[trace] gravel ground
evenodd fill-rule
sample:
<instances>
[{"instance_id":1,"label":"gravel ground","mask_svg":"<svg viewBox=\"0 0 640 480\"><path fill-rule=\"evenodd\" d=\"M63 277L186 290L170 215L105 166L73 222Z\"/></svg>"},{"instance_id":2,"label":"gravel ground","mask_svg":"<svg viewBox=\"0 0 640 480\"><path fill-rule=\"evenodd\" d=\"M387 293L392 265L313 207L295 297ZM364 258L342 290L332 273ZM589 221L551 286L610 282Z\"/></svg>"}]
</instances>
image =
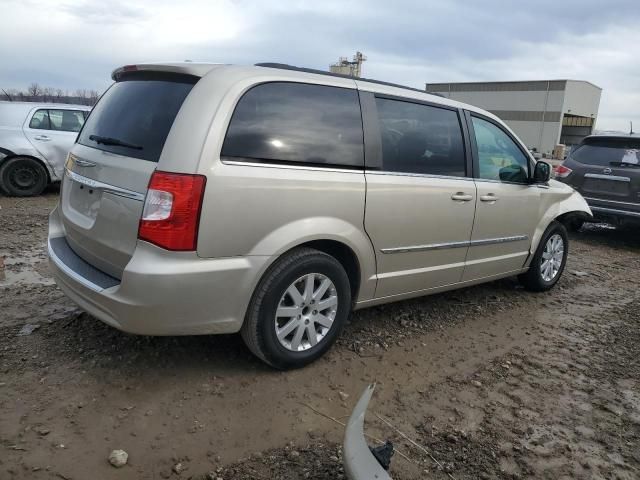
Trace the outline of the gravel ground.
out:
<instances>
[{"instance_id":1,"label":"gravel ground","mask_svg":"<svg viewBox=\"0 0 640 480\"><path fill-rule=\"evenodd\" d=\"M270 370L250 355L237 336L201 337L146 337L129 335L108 327L76 308L57 288L49 275L44 250L47 216L57 200L55 189L36 199L0 199L0 479L153 479L157 478L230 479L344 479L341 446L344 424L365 385L377 381L377 390L368 412L366 430L373 437L392 440L397 450L390 472L394 479L559 478L640 478L640 323L639 304L640 232L592 225L572 237L569 262L563 278L553 291L542 295L524 292L513 279L356 312L331 353L306 369L283 373ZM113 449L126 450L129 462L116 469L107 460Z\"/></svg>"}]
</instances>

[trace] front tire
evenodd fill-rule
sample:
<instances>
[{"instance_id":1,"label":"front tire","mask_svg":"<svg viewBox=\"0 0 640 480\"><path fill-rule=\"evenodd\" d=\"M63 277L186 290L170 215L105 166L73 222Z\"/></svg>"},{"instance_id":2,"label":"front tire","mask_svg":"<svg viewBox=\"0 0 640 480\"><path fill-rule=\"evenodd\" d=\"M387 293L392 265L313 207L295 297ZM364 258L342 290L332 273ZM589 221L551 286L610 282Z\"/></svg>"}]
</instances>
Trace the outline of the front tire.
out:
<instances>
[{"instance_id":1,"label":"front tire","mask_svg":"<svg viewBox=\"0 0 640 480\"><path fill-rule=\"evenodd\" d=\"M312 362L324 354L336 340L351 311L351 289L349 279L342 265L332 256L311 248L299 248L280 258L265 274L255 291L247 311L241 334L248 348L261 360L278 369L298 368Z\"/></svg>"},{"instance_id":2,"label":"front tire","mask_svg":"<svg viewBox=\"0 0 640 480\"><path fill-rule=\"evenodd\" d=\"M39 162L31 158L25 157L15 157L4 162L0 167L0 188L10 196L25 197L38 195L42 193L48 184L48 179L46 170Z\"/></svg>"},{"instance_id":3,"label":"front tire","mask_svg":"<svg viewBox=\"0 0 640 480\"><path fill-rule=\"evenodd\" d=\"M539 292L549 290L557 283L561 276L565 267L568 253L568 237L566 228L559 221L553 221L546 230L542 237L537 249L532 260L528 271L518 277L520 281L526 289Z\"/></svg>"}]
</instances>

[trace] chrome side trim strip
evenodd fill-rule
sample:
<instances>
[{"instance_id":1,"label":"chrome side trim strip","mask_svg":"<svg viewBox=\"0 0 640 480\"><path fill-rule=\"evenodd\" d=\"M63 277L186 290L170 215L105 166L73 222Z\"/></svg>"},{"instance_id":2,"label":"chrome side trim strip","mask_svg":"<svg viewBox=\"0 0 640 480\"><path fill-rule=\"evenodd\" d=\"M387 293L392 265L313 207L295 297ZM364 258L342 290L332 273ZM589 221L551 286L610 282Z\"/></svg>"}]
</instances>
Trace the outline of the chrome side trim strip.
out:
<instances>
[{"instance_id":1,"label":"chrome side trim strip","mask_svg":"<svg viewBox=\"0 0 640 480\"><path fill-rule=\"evenodd\" d=\"M433 244L413 246L399 247L386 248L379 250L385 254L402 253L426 251L455 248L460 248L476 246L480 246L527 240L529 235L516 235L518 236L503 237L497 238L476 240Z\"/></svg>"},{"instance_id":2,"label":"chrome side trim strip","mask_svg":"<svg viewBox=\"0 0 640 480\"><path fill-rule=\"evenodd\" d=\"M237 160L231 160L221 159L221 162L226 165L231 165L255 167L267 168L288 169L300 170L323 171L331 172L352 173L364 174L364 169L355 169L332 167L321 167L302 165L286 164L278 163L256 162Z\"/></svg>"},{"instance_id":3,"label":"chrome side trim strip","mask_svg":"<svg viewBox=\"0 0 640 480\"><path fill-rule=\"evenodd\" d=\"M583 176L586 178L590 178L601 179L618 181L625 182L629 182L632 180L628 177L617 176L611 175L595 174L591 173L587 173Z\"/></svg>"},{"instance_id":4,"label":"chrome side trim strip","mask_svg":"<svg viewBox=\"0 0 640 480\"><path fill-rule=\"evenodd\" d=\"M111 185L98 181L89 178L78 174L65 167L65 175L74 181L94 189L102 190L103 192L139 201L145 201L145 194L129 190Z\"/></svg>"},{"instance_id":5,"label":"chrome side trim strip","mask_svg":"<svg viewBox=\"0 0 640 480\"><path fill-rule=\"evenodd\" d=\"M461 242L454 242L434 244L423 245L415 246L397 247L381 249L381 252L385 254L402 253L425 251L445 249L454 248L459 248L468 247L470 242L466 241Z\"/></svg>"},{"instance_id":6,"label":"chrome side trim strip","mask_svg":"<svg viewBox=\"0 0 640 480\"><path fill-rule=\"evenodd\" d=\"M74 271L65 264L55 253L51 245L50 240L47 243L48 256L55 264L59 268L67 275L72 278L79 283L88 288L96 292L102 292L104 288L91 282Z\"/></svg>"},{"instance_id":7,"label":"chrome side trim strip","mask_svg":"<svg viewBox=\"0 0 640 480\"><path fill-rule=\"evenodd\" d=\"M622 216L640 217L640 212L634 212L615 209L600 207L590 206L592 211L607 214L624 215Z\"/></svg>"},{"instance_id":8,"label":"chrome side trim strip","mask_svg":"<svg viewBox=\"0 0 640 480\"><path fill-rule=\"evenodd\" d=\"M518 235L516 236L504 237L498 238L477 240L473 240L469 242L471 246L480 246L492 244L496 244L512 242L528 240L528 235Z\"/></svg>"},{"instance_id":9,"label":"chrome side trim strip","mask_svg":"<svg viewBox=\"0 0 640 480\"><path fill-rule=\"evenodd\" d=\"M599 198L587 197L585 195L584 199L588 201L602 202L611 203L622 205L627 205L640 206L640 201L638 202L625 202Z\"/></svg>"},{"instance_id":10,"label":"chrome side trim strip","mask_svg":"<svg viewBox=\"0 0 640 480\"><path fill-rule=\"evenodd\" d=\"M332 167L321 167L302 165L276 163L250 162L252 161L235 160L221 159L221 162L226 165L233 165L270 168L305 170L363 174L374 175L427 178L442 179L446 179L474 181L474 178L466 177L425 174L398 172L364 169L355 169Z\"/></svg>"}]
</instances>

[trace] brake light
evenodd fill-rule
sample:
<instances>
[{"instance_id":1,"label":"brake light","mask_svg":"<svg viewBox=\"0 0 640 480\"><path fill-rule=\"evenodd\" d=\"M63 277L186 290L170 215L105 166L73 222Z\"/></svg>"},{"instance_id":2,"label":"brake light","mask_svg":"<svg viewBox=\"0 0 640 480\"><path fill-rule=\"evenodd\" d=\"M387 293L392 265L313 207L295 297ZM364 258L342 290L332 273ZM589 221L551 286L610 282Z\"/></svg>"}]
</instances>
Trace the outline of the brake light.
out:
<instances>
[{"instance_id":1,"label":"brake light","mask_svg":"<svg viewBox=\"0 0 640 480\"><path fill-rule=\"evenodd\" d=\"M564 178L568 176L572 173L572 169L568 168L562 164L555 168L555 177L558 178Z\"/></svg>"},{"instance_id":2,"label":"brake light","mask_svg":"<svg viewBox=\"0 0 640 480\"><path fill-rule=\"evenodd\" d=\"M138 238L149 242L168 250L181 251L191 251L196 250L198 229L206 178L201 175L182 174L156 171L151 178L139 227Z\"/></svg>"}]
</instances>

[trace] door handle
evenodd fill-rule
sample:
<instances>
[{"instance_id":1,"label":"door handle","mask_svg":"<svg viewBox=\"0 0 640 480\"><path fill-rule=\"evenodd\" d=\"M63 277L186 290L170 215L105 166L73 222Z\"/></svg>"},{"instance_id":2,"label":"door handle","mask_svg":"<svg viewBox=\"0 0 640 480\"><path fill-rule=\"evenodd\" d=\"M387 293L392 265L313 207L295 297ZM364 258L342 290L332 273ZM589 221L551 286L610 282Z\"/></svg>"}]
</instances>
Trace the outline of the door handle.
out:
<instances>
[{"instance_id":1,"label":"door handle","mask_svg":"<svg viewBox=\"0 0 640 480\"><path fill-rule=\"evenodd\" d=\"M480 200L483 202L487 202L492 203L496 202L499 198L499 197L492 193L488 193L490 194L480 196Z\"/></svg>"},{"instance_id":2,"label":"door handle","mask_svg":"<svg viewBox=\"0 0 640 480\"><path fill-rule=\"evenodd\" d=\"M50 139L51 138L45 135L40 135L33 137L37 140L44 141L49 141Z\"/></svg>"},{"instance_id":3,"label":"door handle","mask_svg":"<svg viewBox=\"0 0 640 480\"><path fill-rule=\"evenodd\" d=\"M462 202L467 202L472 200L474 196L465 193L463 192L458 192L456 193L451 195L451 199L455 201Z\"/></svg>"}]
</instances>

